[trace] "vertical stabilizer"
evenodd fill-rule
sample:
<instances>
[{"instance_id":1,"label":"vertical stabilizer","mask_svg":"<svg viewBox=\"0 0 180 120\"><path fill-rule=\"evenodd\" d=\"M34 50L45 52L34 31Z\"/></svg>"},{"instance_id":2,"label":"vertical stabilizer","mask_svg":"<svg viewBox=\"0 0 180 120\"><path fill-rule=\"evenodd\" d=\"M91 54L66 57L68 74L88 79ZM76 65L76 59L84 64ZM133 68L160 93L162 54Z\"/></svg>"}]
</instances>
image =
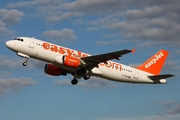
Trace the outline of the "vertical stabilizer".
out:
<instances>
[{"instance_id":1,"label":"vertical stabilizer","mask_svg":"<svg viewBox=\"0 0 180 120\"><path fill-rule=\"evenodd\" d=\"M164 64L168 55L168 51L164 50L161 50L158 52L150 58L145 62L136 68L147 72L148 72L155 75L159 75Z\"/></svg>"}]
</instances>

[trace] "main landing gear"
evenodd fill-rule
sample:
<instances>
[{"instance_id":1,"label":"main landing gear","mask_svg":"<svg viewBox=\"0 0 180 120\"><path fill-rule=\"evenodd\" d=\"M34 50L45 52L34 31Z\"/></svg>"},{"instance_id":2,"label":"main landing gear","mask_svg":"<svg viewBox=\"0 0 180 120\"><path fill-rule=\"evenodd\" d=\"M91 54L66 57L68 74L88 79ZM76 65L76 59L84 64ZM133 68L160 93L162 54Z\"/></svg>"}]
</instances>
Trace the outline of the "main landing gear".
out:
<instances>
[{"instance_id":1,"label":"main landing gear","mask_svg":"<svg viewBox=\"0 0 180 120\"><path fill-rule=\"evenodd\" d=\"M90 79L91 76L89 74L85 74L83 77L85 81L86 80ZM72 85L76 85L78 82L78 81L75 77L71 82Z\"/></svg>"},{"instance_id":2,"label":"main landing gear","mask_svg":"<svg viewBox=\"0 0 180 120\"><path fill-rule=\"evenodd\" d=\"M78 82L78 81L75 77L71 82L72 85L76 85Z\"/></svg>"}]
</instances>

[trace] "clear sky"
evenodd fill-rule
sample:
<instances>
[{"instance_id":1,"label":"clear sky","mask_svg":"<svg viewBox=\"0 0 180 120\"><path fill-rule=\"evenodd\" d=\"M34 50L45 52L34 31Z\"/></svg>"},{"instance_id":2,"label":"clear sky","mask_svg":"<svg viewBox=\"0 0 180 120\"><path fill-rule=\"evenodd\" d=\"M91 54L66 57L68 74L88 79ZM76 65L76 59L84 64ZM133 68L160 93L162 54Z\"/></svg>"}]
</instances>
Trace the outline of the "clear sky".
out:
<instances>
[{"instance_id":1,"label":"clear sky","mask_svg":"<svg viewBox=\"0 0 180 120\"><path fill-rule=\"evenodd\" d=\"M1 0L0 9L0 100L0 120L153 120L180 120L180 76L180 46L180 0L34 0L30 1L26 0L23 1L19 0ZM168 79L168 83L164 85L144 85L120 83L97 78L92 78L88 81L80 80L76 86L72 86L70 82L73 77L69 75L65 77L61 76L57 77L48 76L43 71L45 63L36 60L30 59L26 67L21 66L25 59L19 57L13 52L6 48L5 43L8 40L13 39L18 36L22 36L33 37L85 52L91 54L97 54L119 50L136 48L136 52L125 55L118 61L123 64L132 65L136 65L140 64L150 57L155 53L161 49L166 49L170 53L163 69L160 73L171 73L177 75L173 78Z\"/></svg>"}]
</instances>

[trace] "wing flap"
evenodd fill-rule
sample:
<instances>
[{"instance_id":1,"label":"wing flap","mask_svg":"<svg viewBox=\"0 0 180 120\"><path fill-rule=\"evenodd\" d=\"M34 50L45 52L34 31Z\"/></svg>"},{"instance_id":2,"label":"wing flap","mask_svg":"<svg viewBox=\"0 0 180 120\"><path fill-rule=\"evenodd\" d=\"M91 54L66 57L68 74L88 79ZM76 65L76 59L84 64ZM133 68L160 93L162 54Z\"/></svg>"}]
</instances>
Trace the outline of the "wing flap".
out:
<instances>
[{"instance_id":1,"label":"wing flap","mask_svg":"<svg viewBox=\"0 0 180 120\"><path fill-rule=\"evenodd\" d=\"M162 74L164 75L160 75L148 76L151 80L157 80L164 79L175 76L171 74Z\"/></svg>"}]
</instances>

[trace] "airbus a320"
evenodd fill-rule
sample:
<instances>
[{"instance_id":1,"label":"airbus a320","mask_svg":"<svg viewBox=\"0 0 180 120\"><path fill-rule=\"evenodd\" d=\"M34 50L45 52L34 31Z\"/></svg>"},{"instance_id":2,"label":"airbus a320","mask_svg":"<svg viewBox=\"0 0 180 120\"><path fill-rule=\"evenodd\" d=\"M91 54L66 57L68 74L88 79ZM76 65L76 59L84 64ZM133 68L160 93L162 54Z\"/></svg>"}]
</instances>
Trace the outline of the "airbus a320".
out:
<instances>
[{"instance_id":1,"label":"airbus a320","mask_svg":"<svg viewBox=\"0 0 180 120\"><path fill-rule=\"evenodd\" d=\"M116 62L110 60L114 59L118 59L124 55L135 51L134 49L130 50L126 49L118 51L101 54L96 55L92 55L68 48L58 45L44 41L33 38L27 37L18 37L13 40L6 41L6 46L11 50L15 52L19 56L25 58L25 62L23 62L23 66L27 66L29 58L33 58L38 60L47 62L44 68L44 72L49 75L56 76L71 74L73 76L73 80L71 81L72 85L78 84L78 79L84 78L85 80L89 79L93 76L99 77L114 81L121 82L131 83L152 84L165 84L167 83L166 79L175 75L169 74L159 74L165 62L168 55L168 50L161 50L159 51L146 61L140 65L136 67L132 67Z\"/></svg>"}]
</instances>

